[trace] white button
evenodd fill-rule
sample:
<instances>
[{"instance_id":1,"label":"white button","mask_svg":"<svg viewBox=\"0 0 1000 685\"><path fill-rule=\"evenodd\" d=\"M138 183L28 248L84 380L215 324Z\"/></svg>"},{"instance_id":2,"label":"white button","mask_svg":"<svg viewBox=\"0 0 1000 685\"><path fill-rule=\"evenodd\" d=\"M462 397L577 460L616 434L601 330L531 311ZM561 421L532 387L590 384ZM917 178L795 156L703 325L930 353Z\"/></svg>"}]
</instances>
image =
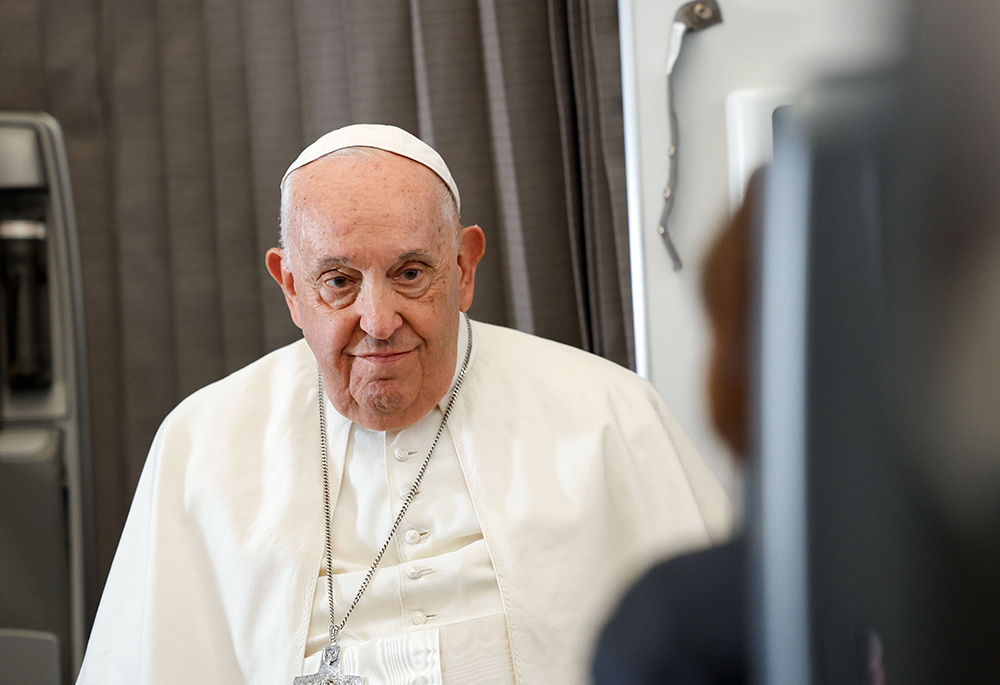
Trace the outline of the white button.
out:
<instances>
[{"instance_id":1,"label":"white button","mask_svg":"<svg viewBox=\"0 0 1000 685\"><path fill-rule=\"evenodd\" d=\"M425 534L415 529L411 529L406 532L405 537L406 542L412 544L416 544L420 542Z\"/></svg>"},{"instance_id":2,"label":"white button","mask_svg":"<svg viewBox=\"0 0 1000 685\"><path fill-rule=\"evenodd\" d=\"M402 462L407 460L410 456L410 452L402 447L399 447L394 450L394 456L396 460Z\"/></svg>"},{"instance_id":3,"label":"white button","mask_svg":"<svg viewBox=\"0 0 1000 685\"><path fill-rule=\"evenodd\" d=\"M414 566L409 566L406 571L406 575L411 579L416 579L420 578L423 574L421 569Z\"/></svg>"},{"instance_id":4,"label":"white button","mask_svg":"<svg viewBox=\"0 0 1000 685\"><path fill-rule=\"evenodd\" d=\"M401 488L398 492L399 498L405 500L410 491L410 488ZM420 493L419 489L414 493L414 497Z\"/></svg>"},{"instance_id":5,"label":"white button","mask_svg":"<svg viewBox=\"0 0 1000 685\"><path fill-rule=\"evenodd\" d=\"M426 623L428 619L427 615L423 612L418 610L413 613L411 617L412 622L417 625L421 625Z\"/></svg>"}]
</instances>

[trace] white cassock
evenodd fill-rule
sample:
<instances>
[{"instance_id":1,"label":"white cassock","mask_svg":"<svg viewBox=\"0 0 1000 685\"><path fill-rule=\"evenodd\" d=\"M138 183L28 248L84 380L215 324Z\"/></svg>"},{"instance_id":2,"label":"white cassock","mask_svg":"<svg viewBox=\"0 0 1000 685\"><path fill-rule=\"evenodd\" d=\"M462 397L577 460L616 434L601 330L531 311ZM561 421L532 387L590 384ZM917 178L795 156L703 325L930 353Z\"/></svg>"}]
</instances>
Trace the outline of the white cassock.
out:
<instances>
[{"instance_id":1,"label":"white cassock","mask_svg":"<svg viewBox=\"0 0 1000 685\"><path fill-rule=\"evenodd\" d=\"M720 486L652 386L629 371L594 355L508 329L474 322L472 358L458 400L417 494L375 577L340 636L342 672L368 676L370 684L586 683L595 633L626 584L649 563L668 554L700 546L723 534L731 507ZM328 627L315 358L303 340L272 353L186 399L163 421L147 459L101 602L78 683L95 685L222 683L290 684L296 674L314 672ZM375 432L353 424L327 405L334 543L334 583L339 618L381 545L437 429L446 398L433 412L403 431ZM466 341L463 321L458 358L464 357Z\"/></svg>"}]
</instances>

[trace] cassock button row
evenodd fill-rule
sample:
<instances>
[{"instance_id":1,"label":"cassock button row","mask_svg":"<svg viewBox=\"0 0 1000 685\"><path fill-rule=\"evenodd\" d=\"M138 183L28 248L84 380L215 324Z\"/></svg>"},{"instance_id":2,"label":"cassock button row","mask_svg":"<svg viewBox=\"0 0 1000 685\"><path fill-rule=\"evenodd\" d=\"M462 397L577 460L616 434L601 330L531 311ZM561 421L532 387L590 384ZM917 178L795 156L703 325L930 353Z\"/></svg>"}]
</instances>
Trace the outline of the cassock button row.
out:
<instances>
[{"instance_id":1,"label":"cassock button row","mask_svg":"<svg viewBox=\"0 0 1000 685\"><path fill-rule=\"evenodd\" d=\"M407 460L412 455L416 454L416 451L409 450L399 447L394 450L394 456L397 461L403 462Z\"/></svg>"},{"instance_id":2,"label":"cassock button row","mask_svg":"<svg viewBox=\"0 0 1000 685\"><path fill-rule=\"evenodd\" d=\"M411 544L416 544L420 542L428 533L414 529L409 529L405 534L405 541Z\"/></svg>"}]
</instances>

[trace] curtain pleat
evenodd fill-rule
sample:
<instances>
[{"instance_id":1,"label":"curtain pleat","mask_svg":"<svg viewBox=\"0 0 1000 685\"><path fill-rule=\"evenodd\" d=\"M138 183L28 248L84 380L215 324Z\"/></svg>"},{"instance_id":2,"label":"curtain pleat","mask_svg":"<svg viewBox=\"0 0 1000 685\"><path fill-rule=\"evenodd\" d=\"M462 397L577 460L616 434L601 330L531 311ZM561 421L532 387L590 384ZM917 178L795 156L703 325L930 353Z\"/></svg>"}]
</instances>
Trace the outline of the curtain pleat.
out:
<instances>
[{"instance_id":1,"label":"curtain pleat","mask_svg":"<svg viewBox=\"0 0 1000 685\"><path fill-rule=\"evenodd\" d=\"M263 253L278 241L279 179L301 148L326 131L349 123L370 122L396 124L423 137L442 153L462 190L462 221L483 226L488 250L479 270L472 316L596 351L623 364L631 363L631 324L615 1L413 0L3 0L0 4L0 108L50 111L64 126L75 196L83 268L90 376L97 554L102 573L107 570L147 448L159 422L184 395L299 337L279 290L263 267Z\"/></svg>"},{"instance_id":2,"label":"curtain pleat","mask_svg":"<svg viewBox=\"0 0 1000 685\"><path fill-rule=\"evenodd\" d=\"M438 8L429 8L425 13L424 8L429 4L418 0L410 0L413 77L415 90L418 125L415 133L432 147L436 145L433 123L434 119L435 103L431 96L430 85L428 49L428 38L425 34L428 29L433 31L433 26L424 27L440 17L440 13L433 11Z\"/></svg>"},{"instance_id":3,"label":"curtain pleat","mask_svg":"<svg viewBox=\"0 0 1000 685\"><path fill-rule=\"evenodd\" d=\"M509 293L510 321L513 327L532 332L536 326L532 292L527 275L527 262L522 211L515 171L512 127L508 110L505 69L500 45L498 8L493 0L479 0L484 63L486 75L486 97L491 148L493 153L494 172L497 194L496 227L503 226L503 232L499 234L504 257L503 282Z\"/></svg>"},{"instance_id":4,"label":"curtain pleat","mask_svg":"<svg viewBox=\"0 0 1000 685\"><path fill-rule=\"evenodd\" d=\"M351 123L351 94L349 64L350 46L350 32L345 24L342 4L326 0L295 0L295 11L302 113L303 147L327 132Z\"/></svg>"},{"instance_id":5,"label":"curtain pleat","mask_svg":"<svg viewBox=\"0 0 1000 685\"><path fill-rule=\"evenodd\" d=\"M586 14L580 4L567 3L567 25L566 36L569 46L570 68L569 78L573 86L573 97L569 107L575 115L575 135L568 141L574 148L578 179L578 191L573 194L580 205L575 213L581 224L576 232L581 239L583 258L580 262L585 271L582 282L586 286L580 290L586 294L586 300L592 319L596 326L587 325L587 344L594 350L602 350L599 323L602 319L603 301L601 296L600 281L603 263L606 258L601 249L602 236L600 230L585 230L590 226L599 226L596 206L599 199L591 197L589 192L594 186L594 137L593 132L594 120L589 98L593 97L593 86L589 64L585 55L586 43L584 37L587 31Z\"/></svg>"},{"instance_id":6,"label":"curtain pleat","mask_svg":"<svg viewBox=\"0 0 1000 685\"><path fill-rule=\"evenodd\" d=\"M613 256L599 274L606 297L601 318L594 327L600 334L602 342L598 352L631 368L635 366L634 347L634 325L632 307L629 238L627 228L627 215L623 104L617 7L611 3L590 1L585 4L589 15L587 38L590 46L585 51L592 65L594 80L593 98L586 101L595 110L594 185L588 194L602 206L598 220L591 226L605 237L605 253Z\"/></svg>"},{"instance_id":7,"label":"curtain pleat","mask_svg":"<svg viewBox=\"0 0 1000 685\"><path fill-rule=\"evenodd\" d=\"M117 229L117 255L121 320L119 348L122 359L122 405L119 410L122 421L121 442L130 482L136 482L143 460L134 458L148 447L153 430L178 397L177 352L171 342L174 336L173 298L165 187L160 59L160 36L153 2L140 0L109 4L110 75L109 98L111 123L113 216ZM92 389L96 391L102 380L94 379ZM81 242L85 237L85 228L81 228Z\"/></svg>"},{"instance_id":8,"label":"curtain pleat","mask_svg":"<svg viewBox=\"0 0 1000 685\"><path fill-rule=\"evenodd\" d=\"M257 0L242 4L245 30L244 53L248 94L249 136L255 217L256 263L261 266L264 252L277 243L279 200L277 189L279 181L303 140L295 28L293 6L286 0ZM289 319L283 298L264 269L258 265L259 295L261 299L263 336L266 349L274 349L295 339L297 334Z\"/></svg>"},{"instance_id":9,"label":"curtain pleat","mask_svg":"<svg viewBox=\"0 0 1000 685\"><path fill-rule=\"evenodd\" d=\"M164 185L170 272L169 283L172 290L173 347L176 351L177 392L182 397L225 374L219 298L211 295L219 291L214 228L214 195L212 183L205 182L213 177L210 149L210 128L203 124L208 121L207 76L201 0L158 0L157 22L161 35L160 65L162 90L165 179Z\"/></svg>"},{"instance_id":10,"label":"curtain pleat","mask_svg":"<svg viewBox=\"0 0 1000 685\"><path fill-rule=\"evenodd\" d=\"M480 0L484 51L486 63L489 110L499 207L497 232L506 249L508 285L513 312L512 324L517 328L574 345L581 345L576 296L571 286L574 282L563 188L559 120L554 95L554 78L549 47L547 7L531 0L518 2Z\"/></svg>"},{"instance_id":11,"label":"curtain pleat","mask_svg":"<svg viewBox=\"0 0 1000 685\"><path fill-rule=\"evenodd\" d=\"M472 315L482 321L504 323L512 320L507 273L507 261L499 227L494 154L491 142L488 98L479 13L475 3L457 3L452 0L416 0L410 3L415 36L419 33L421 45L414 38L414 61L420 119L418 135L432 143L447 161L462 195L462 217L465 224L478 223L487 234L487 251L477 271L477 284ZM463 57L455 58L459 49Z\"/></svg>"},{"instance_id":12,"label":"curtain pleat","mask_svg":"<svg viewBox=\"0 0 1000 685\"><path fill-rule=\"evenodd\" d=\"M577 111L581 108L576 102L576 89L574 77L567 3L557 0L550 0L548 4L549 20L550 48L554 74L555 98L558 113L566 212L566 224L574 282L577 312L589 314L578 316L582 346L594 352L592 328L592 322L597 318L591 306L592 290L588 281L588 272L586 223L582 214L584 185L581 180L580 151L579 146L580 140Z\"/></svg>"},{"instance_id":13,"label":"curtain pleat","mask_svg":"<svg viewBox=\"0 0 1000 685\"><path fill-rule=\"evenodd\" d=\"M399 2L353 0L346 3L348 23L350 27L350 97L352 122L366 122L392 124L413 132L418 130L418 117L416 109L411 21L409 3Z\"/></svg>"},{"instance_id":14,"label":"curtain pleat","mask_svg":"<svg viewBox=\"0 0 1000 685\"><path fill-rule=\"evenodd\" d=\"M23 110L43 110L46 105L46 74L43 48L45 44L41 16L44 6L35 0L6 0L0 3L0 33L3 39L0 43L0 85L3 89L6 102L14 103Z\"/></svg>"},{"instance_id":15,"label":"curtain pleat","mask_svg":"<svg viewBox=\"0 0 1000 685\"><path fill-rule=\"evenodd\" d=\"M552 33L553 61L557 68L557 95L561 122L568 222L579 303L585 313L580 319L585 348L625 365L634 367L634 338L631 307L630 273L625 195L625 174L617 8L605 2L566 3L559 0L549 0Z\"/></svg>"},{"instance_id":16,"label":"curtain pleat","mask_svg":"<svg viewBox=\"0 0 1000 685\"><path fill-rule=\"evenodd\" d=\"M208 149L211 156L211 182L214 204L208 214L214 223L213 239L217 274L217 297L226 371L233 371L256 359L266 350L262 324L262 291L267 284L261 277L262 255L258 252L253 229L257 224L251 159L249 115L245 70L242 2L238 0L205 0L203 33L207 64L207 122L210 133Z\"/></svg>"}]
</instances>

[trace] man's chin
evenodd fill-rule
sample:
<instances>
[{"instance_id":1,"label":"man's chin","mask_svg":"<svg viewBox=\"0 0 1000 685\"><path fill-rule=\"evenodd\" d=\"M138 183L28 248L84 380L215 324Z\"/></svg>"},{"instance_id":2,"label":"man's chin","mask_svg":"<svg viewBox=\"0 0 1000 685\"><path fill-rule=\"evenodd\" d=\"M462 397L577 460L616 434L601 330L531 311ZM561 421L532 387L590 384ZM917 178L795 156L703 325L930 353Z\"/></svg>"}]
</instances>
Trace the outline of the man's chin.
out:
<instances>
[{"instance_id":1,"label":"man's chin","mask_svg":"<svg viewBox=\"0 0 1000 685\"><path fill-rule=\"evenodd\" d=\"M381 387L367 387L365 393L355 396L355 405L348 418L371 430L397 430L408 427L420 419L423 414L415 404L415 398L391 386L396 384L392 381L379 381L372 384Z\"/></svg>"}]
</instances>

